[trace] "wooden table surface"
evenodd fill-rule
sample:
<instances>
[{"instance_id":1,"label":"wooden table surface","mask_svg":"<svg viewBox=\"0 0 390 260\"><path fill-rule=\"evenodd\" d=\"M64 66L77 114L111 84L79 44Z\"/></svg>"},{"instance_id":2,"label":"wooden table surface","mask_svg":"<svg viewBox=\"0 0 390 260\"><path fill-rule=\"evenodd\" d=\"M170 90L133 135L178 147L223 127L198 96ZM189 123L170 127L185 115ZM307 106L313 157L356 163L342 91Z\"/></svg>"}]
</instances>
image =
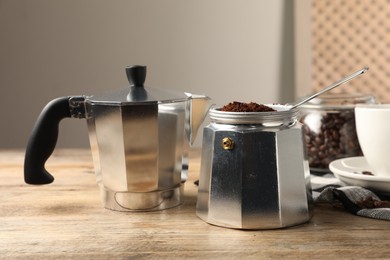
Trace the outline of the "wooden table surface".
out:
<instances>
[{"instance_id":1,"label":"wooden table surface","mask_svg":"<svg viewBox=\"0 0 390 260\"><path fill-rule=\"evenodd\" d=\"M197 188L192 182L198 178L200 164L199 150L191 150L189 179L185 185L185 195L182 205L165 211L141 213L127 213L111 211L102 207L98 188L95 181L90 150L57 150L47 163L47 168L56 177L53 184L41 186L25 185L23 178L23 160L24 152L20 150L2 150L0 156L0 258L10 259L53 258L92 258L96 259L139 258L157 259L168 258L234 259L293 258L354 259L390 259L390 222L365 218L352 215L340 208L329 205L315 205L314 215L309 223L285 229L250 231L235 230L209 225L196 216L195 211Z\"/></svg>"}]
</instances>

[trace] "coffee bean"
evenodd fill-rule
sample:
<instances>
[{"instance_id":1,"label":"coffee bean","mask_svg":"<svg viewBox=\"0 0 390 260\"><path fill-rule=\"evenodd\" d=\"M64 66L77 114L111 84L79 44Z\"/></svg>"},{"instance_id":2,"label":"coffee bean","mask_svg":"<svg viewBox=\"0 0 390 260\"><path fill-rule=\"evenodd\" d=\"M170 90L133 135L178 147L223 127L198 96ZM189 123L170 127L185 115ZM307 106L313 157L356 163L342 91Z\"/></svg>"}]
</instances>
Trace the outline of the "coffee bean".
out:
<instances>
[{"instance_id":1,"label":"coffee bean","mask_svg":"<svg viewBox=\"0 0 390 260\"><path fill-rule=\"evenodd\" d=\"M358 141L356 132L354 112L353 109L348 110L344 110L336 111L335 110L329 111L312 110L305 113L304 110L301 120L304 126L305 136L305 141L308 154L309 166L312 168L327 169L330 162L336 159L354 156L361 156L362 154ZM317 115L313 116L314 112Z\"/></svg>"}]
</instances>

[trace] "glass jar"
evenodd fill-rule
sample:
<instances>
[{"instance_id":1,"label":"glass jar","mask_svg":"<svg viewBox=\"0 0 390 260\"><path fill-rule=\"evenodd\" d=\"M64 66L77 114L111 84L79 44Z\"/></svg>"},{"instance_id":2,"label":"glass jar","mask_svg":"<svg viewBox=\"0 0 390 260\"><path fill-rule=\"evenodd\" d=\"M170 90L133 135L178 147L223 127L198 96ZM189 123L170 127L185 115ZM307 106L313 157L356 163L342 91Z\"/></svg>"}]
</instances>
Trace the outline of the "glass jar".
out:
<instances>
[{"instance_id":1,"label":"glass jar","mask_svg":"<svg viewBox=\"0 0 390 260\"><path fill-rule=\"evenodd\" d=\"M362 152L357 138L355 122L354 108L356 104L368 103L375 103L375 97L357 94L353 95L349 94L329 94L313 99L306 104L301 106L300 115L300 122L304 125L305 137L305 141L310 169L315 172L329 172L328 166L330 162L337 159L356 156L361 156Z\"/></svg>"}]
</instances>

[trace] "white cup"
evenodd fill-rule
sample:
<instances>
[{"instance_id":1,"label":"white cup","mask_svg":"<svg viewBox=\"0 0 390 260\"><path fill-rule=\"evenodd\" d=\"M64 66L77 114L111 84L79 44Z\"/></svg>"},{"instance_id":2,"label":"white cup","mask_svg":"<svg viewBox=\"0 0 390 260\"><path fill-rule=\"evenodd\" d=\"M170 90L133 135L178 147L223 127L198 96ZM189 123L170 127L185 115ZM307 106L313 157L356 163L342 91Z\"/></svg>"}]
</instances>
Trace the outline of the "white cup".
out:
<instances>
[{"instance_id":1,"label":"white cup","mask_svg":"<svg viewBox=\"0 0 390 260\"><path fill-rule=\"evenodd\" d=\"M355 108L355 113L356 129L360 145L364 156L372 172L375 176L390 177L390 104L358 104Z\"/></svg>"}]
</instances>

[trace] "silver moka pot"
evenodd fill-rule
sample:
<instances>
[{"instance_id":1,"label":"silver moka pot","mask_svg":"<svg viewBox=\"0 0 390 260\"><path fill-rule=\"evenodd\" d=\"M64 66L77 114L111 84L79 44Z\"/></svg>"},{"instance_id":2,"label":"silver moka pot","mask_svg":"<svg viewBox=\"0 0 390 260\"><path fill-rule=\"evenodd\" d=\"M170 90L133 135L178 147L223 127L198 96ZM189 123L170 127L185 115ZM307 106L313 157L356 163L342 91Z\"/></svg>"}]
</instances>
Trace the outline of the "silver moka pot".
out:
<instances>
[{"instance_id":1,"label":"silver moka pot","mask_svg":"<svg viewBox=\"0 0 390 260\"><path fill-rule=\"evenodd\" d=\"M204 128L201 164L196 211L198 216L205 221L211 224L224 227L240 229L269 229L286 227L307 222L311 216L312 202L309 167L304 148L302 125L296 120L297 109L290 110L289 106L279 105L267 105L277 110L273 112L224 112L217 108L210 109L209 115L212 122Z\"/></svg>"},{"instance_id":2,"label":"silver moka pot","mask_svg":"<svg viewBox=\"0 0 390 260\"><path fill-rule=\"evenodd\" d=\"M197 131L208 111L210 104L208 97L186 93L181 93L144 87L146 72L146 66L134 66L126 68L126 73L130 83L128 87L102 95L61 97L50 102L42 111L35 125L26 150L24 170L25 182L31 184L50 184L54 179L45 169L45 162L49 158L55 147L57 139L59 122L66 117L86 118L89 132L89 136L97 182L100 188L104 207L114 210L123 211L145 211L166 209L180 204L182 185L187 178L189 145L194 141Z\"/></svg>"}]
</instances>

